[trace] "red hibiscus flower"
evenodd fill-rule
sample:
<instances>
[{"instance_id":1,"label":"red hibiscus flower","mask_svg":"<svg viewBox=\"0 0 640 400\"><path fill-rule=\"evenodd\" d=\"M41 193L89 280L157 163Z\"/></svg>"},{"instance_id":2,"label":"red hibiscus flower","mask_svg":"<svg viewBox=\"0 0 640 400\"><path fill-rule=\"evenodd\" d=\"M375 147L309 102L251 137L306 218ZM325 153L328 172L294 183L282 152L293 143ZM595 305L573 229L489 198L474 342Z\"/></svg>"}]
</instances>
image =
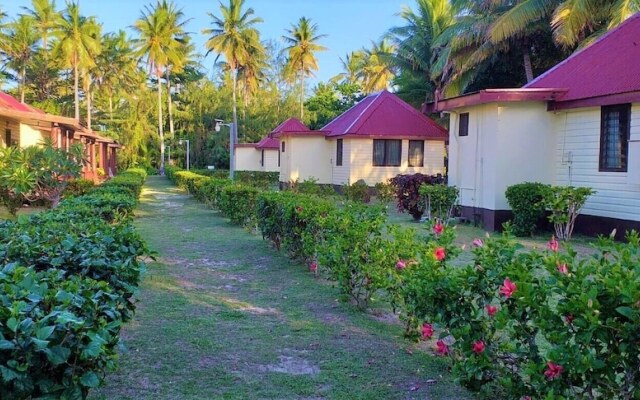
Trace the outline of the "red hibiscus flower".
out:
<instances>
[{"instance_id":1,"label":"red hibiscus flower","mask_svg":"<svg viewBox=\"0 0 640 400\"><path fill-rule=\"evenodd\" d=\"M487 305L486 308L487 314L491 317L492 317L497 313L498 309L498 307L497 306Z\"/></svg>"},{"instance_id":2,"label":"red hibiscus flower","mask_svg":"<svg viewBox=\"0 0 640 400\"><path fill-rule=\"evenodd\" d=\"M474 353L479 354L483 353L485 349L485 343L482 341L480 340L475 342L474 341L472 349Z\"/></svg>"},{"instance_id":3,"label":"red hibiscus flower","mask_svg":"<svg viewBox=\"0 0 640 400\"><path fill-rule=\"evenodd\" d=\"M436 353L443 356L448 354L449 352L449 348L447 344L443 341L442 340L438 340L436 343Z\"/></svg>"},{"instance_id":4,"label":"red hibiscus flower","mask_svg":"<svg viewBox=\"0 0 640 400\"><path fill-rule=\"evenodd\" d=\"M565 321L566 319L567 324L569 324L571 325L575 318L572 314L569 314L565 316Z\"/></svg>"},{"instance_id":5,"label":"red hibiscus flower","mask_svg":"<svg viewBox=\"0 0 640 400\"><path fill-rule=\"evenodd\" d=\"M516 284L511 281L508 278L504 280L503 284L500 288L500 293L507 298L509 298L516 292L517 288Z\"/></svg>"},{"instance_id":6,"label":"red hibiscus flower","mask_svg":"<svg viewBox=\"0 0 640 400\"><path fill-rule=\"evenodd\" d=\"M446 255L445 250L443 247L439 247L435 249L434 254L435 258L439 261L442 261L445 257Z\"/></svg>"},{"instance_id":7,"label":"red hibiscus flower","mask_svg":"<svg viewBox=\"0 0 640 400\"><path fill-rule=\"evenodd\" d=\"M303 207L301 206L296 206L295 210L296 210L297 213L301 213L303 211Z\"/></svg>"},{"instance_id":8,"label":"red hibiscus flower","mask_svg":"<svg viewBox=\"0 0 640 400\"><path fill-rule=\"evenodd\" d=\"M569 273L567 264L565 263L561 264L558 264L557 267L558 270L561 274L566 275Z\"/></svg>"},{"instance_id":9,"label":"red hibiscus flower","mask_svg":"<svg viewBox=\"0 0 640 400\"><path fill-rule=\"evenodd\" d=\"M474 247L483 247L484 243L482 239L474 239L472 243Z\"/></svg>"},{"instance_id":10,"label":"red hibiscus flower","mask_svg":"<svg viewBox=\"0 0 640 400\"><path fill-rule=\"evenodd\" d=\"M545 377L546 377L551 380L555 379L561 375L563 373L564 369L561 365L556 364L552 362L548 362L547 364L547 368L544 372Z\"/></svg>"},{"instance_id":11,"label":"red hibiscus flower","mask_svg":"<svg viewBox=\"0 0 640 400\"><path fill-rule=\"evenodd\" d=\"M405 261L401 260L398 260L396 264L396 269L398 270L402 270L406 268L406 265Z\"/></svg>"},{"instance_id":12,"label":"red hibiscus flower","mask_svg":"<svg viewBox=\"0 0 640 400\"><path fill-rule=\"evenodd\" d=\"M310 265L310 271L314 273L316 273L317 272L317 268L318 266L316 262L312 262Z\"/></svg>"},{"instance_id":13,"label":"red hibiscus flower","mask_svg":"<svg viewBox=\"0 0 640 400\"><path fill-rule=\"evenodd\" d=\"M431 324L425 323L422 326L422 338L425 339L429 339L433 336L434 332L434 330Z\"/></svg>"},{"instance_id":14,"label":"red hibiscus flower","mask_svg":"<svg viewBox=\"0 0 640 400\"><path fill-rule=\"evenodd\" d=\"M559 250L559 244L554 235L551 239L548 243L548 247L551 251L556 252Z\"/></svg>"},{"instance_id":15,"label":"red hibiscus flower","mask_svg":"<svg viewBox=\"0 0 640 400\"><path fill-rule=\"evenodd\" d=\"M437 222L433 227L433 232L437 235L441 235L444 230L444 226L439 222Z\"/></svg>"}]
</instances>

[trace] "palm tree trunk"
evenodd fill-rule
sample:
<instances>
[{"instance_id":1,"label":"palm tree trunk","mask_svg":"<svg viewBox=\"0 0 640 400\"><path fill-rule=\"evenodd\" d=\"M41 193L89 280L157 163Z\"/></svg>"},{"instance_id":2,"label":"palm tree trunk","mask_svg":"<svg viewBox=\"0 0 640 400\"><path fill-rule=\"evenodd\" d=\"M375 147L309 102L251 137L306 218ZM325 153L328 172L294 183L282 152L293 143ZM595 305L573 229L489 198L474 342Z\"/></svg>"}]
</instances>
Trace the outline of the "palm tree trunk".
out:
<instances>
[{"instance_id":1,"label":"palm tree trunk","mask_svg":"<svg viewBox=\"0 0 640 400\"><path fill-rule=\"evenodd\" d=\"M113 121L113 97L110 93L109 98L109 107L110 117L110 121Z\"/></svg>"},{"instance_id":2,"label":"palm tree trunk","mask_svg":"<svg viewBox=\"0 0 640 400\"><path fill-rule=\"evenodd\" d=\"M24 103L25 101L25 92L26 72L26 67L24 66L22 67L21 76L21 82L20 86L21 98L21 103Z\"/></svg>"},{"instance_id":3,"label":"palm tree trunk","mask_svg":"<svg viewBox=\"0 0 640 400\"><path fill-rule=\"evenodd\" d=\"M160 71L156 71L156 75L158 80L157 88L158 96L158 127L160 142L160 157L161 155L160 164L160 174L164 176L164 165L165 159L164 155L165 151L164 134L163 130L162 105L162 89L161 76Z\"/></svg>"},{"instance_id":4,"label":"palm tree trunk","mask_svg":"<svg viewBox=\"0 0 640 400\"><path fill-rule=\"evenodd\" d=\"M237 128L238 130L237 120L237 68L232 69L233 87L233 134L232 132L233 139L230 145L230 168L233 172L235 168L235 156L234 158L235 150L234 145L237 141ZM233 179L233 175L231 178Z\"/></svg>"},{"instance_id":5,"label":"palm tree trunk","mask_svg":"<svg viewBox=\"0 0 640 400\"><path fill-rule=\"evenodd\" d=\"M168 112L169 122L170 134L170 138L174 138L175 137L174 132L174 125L172 109L171 85L170 80L170 72L169 68L167 68L166 73L167 86L168 100Z\"/></svg>"},{"instance_id":6,"label":"palm tree trunk","mask_svg":"<svg viewBox=\"0 0 640 400\"><path fill-rule=\"evenodd\" d=\"M301 69L301 80L300 109L301 115L300 113L300 117L302 121L304 117L304 69Z\"/></svg>"},{"instance_id":7,"label":"palm tree trunk","mask_svg":"<svg viewBox=\"0 0 640 400\"><path fill-rule=\"evenodd\" d=\"M86 94L85 92L86 97L87 113L87 126L91 131L92 125L92 114L91 110L92 106L91 83L91 78L89 74L87 74L86 79L88 80Z\"/></svg>"},{"instance_id":8,"label":"palm tree trunk","mask_svg":"<svg viewBox=\"0 0 640 400\"><path fill-rule=\"evenodd\" d=\"M527 81L527 83L532 81L533 79L533 74L531 60L530 56L530 52L528 48L525 48L523 56L524 67Z\"/></svg>"},{"instance_id":9,"label":"palm tree trunk","mask_svg":"<svg viewBox=\"0 0 640 400\"><path fill-rule=\"evenodd\" d=\"M77 55L75 55L74 58L74 93L75 115L75 119L79 121L80 119L80 115L79 92L79 83L78 64Z\"/></svg>"}]
</instances>

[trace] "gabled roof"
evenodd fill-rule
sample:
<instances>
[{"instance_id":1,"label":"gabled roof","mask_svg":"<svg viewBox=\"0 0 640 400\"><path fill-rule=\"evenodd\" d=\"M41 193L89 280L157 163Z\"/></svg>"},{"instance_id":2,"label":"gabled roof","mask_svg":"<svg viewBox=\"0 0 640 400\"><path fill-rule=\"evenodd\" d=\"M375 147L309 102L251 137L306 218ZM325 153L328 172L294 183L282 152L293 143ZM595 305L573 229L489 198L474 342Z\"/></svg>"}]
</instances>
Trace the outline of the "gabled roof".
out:
<instances>
[{"instance_id":1,"label":"gabled roof","mask_svg":"<svg viewBox=\"0 0 640 400\"><path fill-rule=\"evenodd\" d=\"M342 136L359 137L388 137L403 138L410 137L439 140L446 140L448 136L447 130L402 100L397 96L385 90L368 96L351 108L324 126L321 130L327 132L326 137L333 138Z\"/></svg>"},{"instance_id":2,"label":"gabled roof","mask_svg":"<svg viewBox=\"0 0 640 400\"><path fill-rule=\"evenodd\" d=\"M279 140L270 136L267 136L255 145L256 149L279 149Z\"/></svg>"},{"instance_id":3,"label":"gabled roof","mask_svg":"<svg viewBox=\"0 0 640 400\"><path fill-rule=\"evenodd\" d=\"M640 62L640 12L628 19L619 26L605 34L593 44L575 53L565 60L527 84L523 88L568 88L567 92L560 100L561 102L612 95L636 91L640 91L640 75L637 70Z\"/></svg>"},{"instance_id":4,"label":"gabled roof","mask_svg":"<svg viewBox=\"0 0 640 400\"><path fill-rule=\"evenodd\" d=\"M25 112L29 112L44 113L40 110L25 104L20 102L16 99L6 93L0 91L0 109L11 111Z\"/></svg>"},{"instance_id":5,"label":"gabled roof","mask_svg":"<svg viewBox=\"0 0 640 400\"><path fill-rule=\"evenodd\" d=\"M318 134L318 132L310 129L303 123L299 120L295 118L289 118L272 130L269 136L274 137L278 137L282 135L291 135Z\"/></svg>"}]
</instances>

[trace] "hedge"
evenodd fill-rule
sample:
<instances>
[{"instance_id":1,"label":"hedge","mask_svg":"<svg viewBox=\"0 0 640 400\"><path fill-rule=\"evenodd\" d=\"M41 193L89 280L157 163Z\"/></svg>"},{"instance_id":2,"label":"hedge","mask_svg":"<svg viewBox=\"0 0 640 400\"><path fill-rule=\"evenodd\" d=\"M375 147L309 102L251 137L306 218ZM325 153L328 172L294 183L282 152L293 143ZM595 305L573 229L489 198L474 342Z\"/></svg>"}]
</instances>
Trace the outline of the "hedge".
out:
<instances>
[{"instance_id":1,"label":"hedge","mask_svg":"<svg viewBox=\"0 0 640 400\"><path fill-rule=\"evenodd\" d=\"M134 295L145 267L142 257L148 254L146 246L131 224L130 217L146 175L145 170L129 170L84 195L63 200L58 208L15 221L0 222L0 300L4 305L0 310L0 398L56 398L85 399L90 389L101 385L106 370L114 368L120 329L123 323L131 319L135 310Z\"/></svg>"}]
</instances>

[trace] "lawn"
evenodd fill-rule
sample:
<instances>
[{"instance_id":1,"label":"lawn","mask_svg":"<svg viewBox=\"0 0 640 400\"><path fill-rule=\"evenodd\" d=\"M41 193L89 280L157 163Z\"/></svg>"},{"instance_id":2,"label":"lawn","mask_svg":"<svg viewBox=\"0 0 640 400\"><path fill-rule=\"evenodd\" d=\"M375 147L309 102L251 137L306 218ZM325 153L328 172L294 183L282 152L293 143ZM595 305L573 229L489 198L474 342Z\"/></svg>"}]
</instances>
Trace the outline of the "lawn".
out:
<instances>
[{"instance_id":1,"label":"lawn","mask_svg":"<svg viewBox=\"0 0 640 400\"><path fill-rule=\"evenodd\" d=\"M46 208L40 207L23 207L18 210L17 215L17 216L24 215L28 215L34 213L40 212ZM15 217L10 214L8 210L4 207L0 206L0 220L5 219L14 219Z\"/></svg>"},{"instance_id":2,"label":"lawn","mask_svg":"<svg viewBox=\"0 0 640 400\"><path fill-rule=\"evenodd\" d=\"M431 354L432 343L415 344L402 338L402 325L387 313L377 311L363 313L337 300L338 292L330 283L316 278L303 266L291 261L271 248L261 237L234 226L160 177L150 177L143 193L136 224L139 231L157 253L157 261L151 263L139 296L138 311L133 322L124 327L122 336L123 344L118 370L107 376L107 385L91 394L92 399L453 399L469 399L474 397L453 383L444 361Z\"/></svg>"}]
</instances>

